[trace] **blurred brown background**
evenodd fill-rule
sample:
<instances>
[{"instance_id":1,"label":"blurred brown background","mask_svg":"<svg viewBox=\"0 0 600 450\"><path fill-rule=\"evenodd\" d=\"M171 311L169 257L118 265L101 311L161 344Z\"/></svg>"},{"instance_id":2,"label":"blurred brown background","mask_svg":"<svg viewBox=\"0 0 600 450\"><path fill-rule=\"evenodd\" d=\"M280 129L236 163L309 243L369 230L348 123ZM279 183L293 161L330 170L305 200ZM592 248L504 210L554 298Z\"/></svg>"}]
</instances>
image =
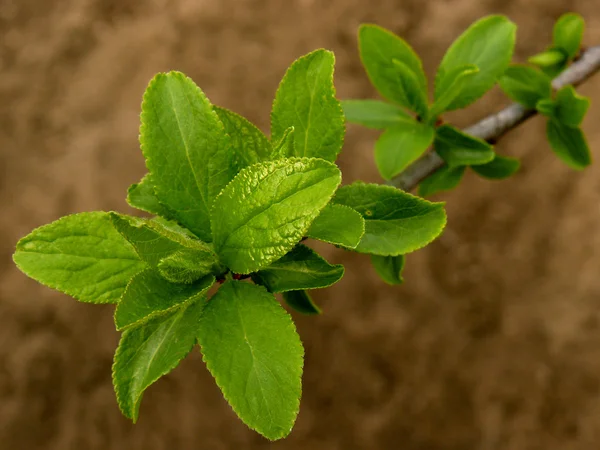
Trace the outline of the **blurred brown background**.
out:
<instances>
[{"instance_id":1,"label":"blurred brown background","mask_svg":"<svg viewBox=\"0 0 600 450\"><path fill-rule=\"evenodd\" d=\"M326 314L318 318L296 318L307 352L301 413L289 439L272 444L246 429L225 402L196 352L145 394L139 423L134 426L119 413L111 386L111 360L119 338L112 323L112 307L84 305L41 286L17 272L10 259L16 240L34 228L70 213L97 209L133 212L124 201L126 187L144 175L145 167L137 142L140 99L149 79L158 71L178 69L192 77L215 103L231 108L268 130L269 107L279 80L293 59L320 46L334 50L337 56L336 82L340 98L375 97L358 60L355 36L360 22L376 22L407 38L422 56L430 77L449 42L474 20L488 13L507 13L519 26L516 58L521 61L549 43L552 23L563 11L576 10L587 18L586 43L600 44L600 2L596 0L327 0L54 0L0 0L0 371L0 448L8 450L65 449L345 449L463 450L598 449L600 441L600 164L576 174L555 158L544 141L544 121L535 118L501 141L499 151L523 158L523 169L511 182L487 182L470 175L456 192L441 197L448 202L449 226L440 240L408 258L405 286L390 289L375 278L367 258L324 247L329 261L346 263L347 275L341 283L316 295ZM378 179L371 154L376 133L350 126L340 162L346 181ZM595 154L600 150L600 79L599 75L580 89L595 100L584 126ZM499 108L505 97L496 92L453 118L461 126Z\"/></svg>"}]
</instances>

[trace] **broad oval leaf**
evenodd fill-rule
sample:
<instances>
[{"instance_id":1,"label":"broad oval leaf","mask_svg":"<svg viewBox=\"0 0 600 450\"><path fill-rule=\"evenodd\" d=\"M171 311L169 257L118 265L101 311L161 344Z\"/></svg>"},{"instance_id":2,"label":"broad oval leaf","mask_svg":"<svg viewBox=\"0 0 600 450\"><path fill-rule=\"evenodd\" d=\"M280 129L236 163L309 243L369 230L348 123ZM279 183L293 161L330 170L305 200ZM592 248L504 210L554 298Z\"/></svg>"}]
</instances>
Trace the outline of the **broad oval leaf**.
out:
<instances>
[{"instance_id":1,"label":"broad oval leaf","mask_svg":"<svg viewBox=\"0 0 600 450\"><path fill-rule=\"evenodd\" d=\"M192 349L196 341L200 317L205 301L202 297L170 312L156 317L141 325L129 328L123 332L120 342L115 354L112 377L118 403L121 410L124 415L136 422L139 414L139 408L144 391L162 376L172 371L179 363Z\"/></svg>"},{"instance_id":2,"label":"broad oval leaf","mask_svg":"<svg viewBox=\"0 0 600 450\"><path fill-rule=\"evenodd\" d=\"M328 204L321 212L319 216L314 220L307 232L305 236L315 239L349 248L355 248L360 241L364 233L365 228L365 224L364 220L360 214L354 210L343 205L332 204Z\"/></svg>"},{"instance_id":3,"label":"broad oval leaf","mask_svg":"<svg viewBox=\"0 0 600 450\"><path fill-rule=\"evenodd\" d=\"M271 292L278 293L295 290L323 288L331 286L340 280L344 273L344 268L341 264L331 265L313 250L306 246L300 244L287 254L267 267L253 274L252 278L255 282L264 286Z\"/></svg>"},{"instance_id":4,"label":"broad oval leaf","mask_svg":"<svg viewBox=\"0 0 600 450\"><path fill-rule=\"evenodd\" d=\"M146 269L135 276L129 283L115 311L115 323L118 330L139 324L155 316L160 315L179 307L184 303L191 301L202 295L216 282L214 276L206 276L196 283L186 285L172 283L166 280L154 269Z\"/></svg>"},{"instance_id":5,"label":"broad oval leaf","mask_svg":"<svg viewBox=\"0 0 600 450\"><path fill-rule=\"evenodd\" d=\"M198 330L198 338L206 365L232 408L244 423L270 440L280 439L288 435L293 427L299 408L304 350L291 318L271 294L262 287L239 281L227 281L206 305Z\"/></svg>"},{"instance_id":6,"label":"broad oval leaf","mask_svg":"<svg viewBox=\"0 0 600 450\"><path fill-rule=\"evenodd\" d=\"M491 162L481 165L472 166L471 169L481 176L488 179L497 180L508 178L518 171L520 164L519 160L515 158L501 156L497 154Z\"/></svg>"},{"instance_id":7,"label":"broad oval leaf","mask_svg":"<svg viewBox=\"0 0 600 450\"><path fill-rule=\"evenodd\" d=\"M271 143L262 131L244 117L224 108L213 106L214 109L225 128L225 132L229 135L231 144L231 150L236 156L236 166L238 170L256 163L273 159L273 149Z\"/></svg>"},{"instance_id":8,"label":"broad oval leaf","mask_svg":"<svg viewBox=\"0 0 600 450\"><path fill-rule=\"evenodd\" d=\"M469 79L468 85L461 92L445 109L452 110L465 107L478 99L494 85L496 81L504 72L510 63L514 49L516 30L516 25L503 16L493 15L484 18L474 23L460 36L455 40L446 53L439 67L436 77L436 98L438 98L440 89L447 84L446 78L450 76L457 67L473 64L479 68L479 72Z\"/></svg>"},{"instance_id":9,"label":"broad oval leaf","mask_svg":"<svg viewBox=\"0 0 600 450\"><path fill-rule=\"evenodd\" d=\"M506 70L503 76L499 79L499 83L503 91L513 100L521 104L527 108L533 109L541 99L550 98L552 93L551 80L548 76L538 69L523 65L513 65Z\"/></svg>"},{"instance_id":10,"label":"broad oval leaf","mask_svg":"<svg viewBox=\"0 0 600 450\"><path fill-rule=\"evenodd\" d=\"M460 166L452 168L448 166L444 166L423 180L419 185L418 192L420 196L426 197L441 192L451 190L458 186L465 172L466 166ZM475 167L482 167L480 166L472 166Z\"/></svg>"},{"instance_id":11,"label":"broad oval leaf","mask_svg":"<svg viewBox=\"0 0 600 450\"><path fill-rule=\"evenodd\" d=\"M278 88L271 113L271 141L276 142L282 139L289 128L293 127L293 147L287 147L293 152L281 156L316 157L334 162L342 147L345 131L344 115L340 103L335 96L333 77L335 57L332 52L321 49L310 53L298 59L289 67Z\"/></svg>"},{"instance_id":12,"label":"broad oval leaf","mask_svg":"<svg viewBox=\"0 0 600 450\"><path fill-rule=\"evenodd\" d=\"M351 185L341 187L336 194L332 202L351 207L361 214L365 220L365 232L361 241L355 250L359 252L385 256L395 256L408 253L423 247L440 235L446 223L446 215L442 203L433 203L389 186L358 182Z\"/></svg>"},{"instance_id":13,"label":"broad oval leaf","mask_svg":"<svg viewBox=\"0 0 600 450\"><path fill-rule=\"evenodd\" d=\"M574 58L577 54L580 48L585 26L584 19L579 14L573 13L568 13L561 16L554 25L553 34L553 45L563 50L570 59Z\"/></svg>"},{"instance_id":14,"label":"broad oval leaf","mask_svg":"<svg viewBox=\"0 0 600 450\"><path fill-rule=\"evenodd\" d=\"M577 94L573 86L569 85L559 90L556 96L554 113L557 120L565 125L572 127L579 127L581 124L590 105L590 100L583 96Z\"/></svg>"},{"instance_id":15,"label":"broad oval leaf","mask_svg":"<svg viewBox=\"0 0 600 450\"><path fill-rule=\"evenodd\" d=\"M128 188L127 201L128 204L133 207L146 212L168 218L174 217L174 213L168 209L165 205L160 202L154 191L154 184L151 177L151 174L146 174L139 183L133 184Z\"/></svg>"},{"instance_id":16,"label":"broad oval leaf","mask_svg":"<svg viewBox=\"0 0 600 450\"><path fill-rule=\"evenodd\" d=\"M494 159L494 153L492 145L480 139L462 132L454 127L447 125L442 125L436 129L436 134L434 144L435 150L439 155L451 168L464 165L475 165L488 163Z\"/></svg>"},{"instance_id":17,"label":"broad oval leaf","mask_svg":"<svg viewBox=\"0 0 600 450\"><path fill-rule=\"evenodd\" d=\"M289 158L254 165L242 170L217 198L212 211L212 221L215 250L224 264L236 273L245 274L259 270L284 255L294 247L305 234L312 222L330 200L341 180L340 170L332 163L317 158Z\"/></svg>"},{"instance_id":18,"label":"broad oval leaf","mask_svg":"<svg viewBox=\"0 0 600 450\"><path fill-rule=\"evenodd\" d=\"M547 135L551 148L558 157L570 167L576 170L581 170L591 164L591 157L588 145L584 135L580 128L573 128L551 119L547 122Z\"/></svg>"},{"instance_id":19,"label":"broad oval leaf","mask_svg":"<svg viewBox=\"0 0 600 450\"><path fill-rule=\"evenodd\" d=\"M429 125L414 121L404 122L383 132L376 142L375 147L375 159L379 172L384 179L389 180L403 171L425 153L434 140L435 133L435 129Z\"/></svg>"},{"instance_id":20,"label":"broad oval leaf","mask_svg":"<svg viewBox=\"0 0 600 450\"><path fill-rule=\"evenodd\" d=\"M423 99L427 99L427 81L420 59L409 45L402 39L386 29L375 25L365 24L360 27L358 36L360 56L369 78L372 84L383 97L402 106L422 114ZM407 92L406 88L410 85L414 85L418 88L412 92ZM404 83L402 78L405 74L408 78L408 83ZM402 66L397 65L394 60L401 62ZM414 83L411 81L414 76Z\"/></svg>"},{"instance_id":21,"label":"broad oval leaf","mask_svg":"<svg viewBox=\"0 0 600 450\"><path fill-rule=\"evenodd\" d=\"M158 74L150 83L144 95L142 106L140 137L141 147L155 186L155 193L159 200L172 211L176 219L204 241L211 242L209 214L213 199L234 176L237 171L235 164L235 154L231 151L229 139L222 124L208 99L193 81L178 71L165 74Z\"/></svg>"},{"instance_id":22,"label":"broad oval leaf","mask_svg":"<svg viewBox=\"0 0 600 450\"><path fill-rule=\"evenodd\" d=\"M308 315L320 315L322 312L320 308L315 304L309 294L303 290L298 291L290 291L282 293L282 296L287 305L294 310L303 314Z\"/></svg>"},{"instance_id":23,"label":"broad oval leaf","mask_svg":"<svg viewBox=\"0 0 600 450\"><path fill-rule=\"evenodd\" d=\"M391 256L383 256L371 255L371 262L377 273L384 282L391 285L398 285L404 282L402 275L405 263L405 255Z\"/></svg>"},{"instance_id":24,"label":"broad oval leaf","mask_svg":"<svg viewBox=\"0 0 600 450\"><path fill-rule=\"evenodd\" d=\"M369 128L378 129L384 129L392 127L406 121L413 121L413 118L399 107L390 103L374 100L346 100L341 102L347 122L359 124Z\"/></svg>"},{"instance_id":25,"label":"broad oval leaf","mask_svg":"<svg viewBox=\"0 0 600 450\"><path fill-rule=\"evenodd\" d=\"M66 216L52 223L36 229L18 242L13 258L18 268L27 275L40 283L69 295L83 302L98 303L117 303L131 278L146 267L132 247L114 228L108 213L100 212L88 212Z\"/></svg>"}]
</instances>

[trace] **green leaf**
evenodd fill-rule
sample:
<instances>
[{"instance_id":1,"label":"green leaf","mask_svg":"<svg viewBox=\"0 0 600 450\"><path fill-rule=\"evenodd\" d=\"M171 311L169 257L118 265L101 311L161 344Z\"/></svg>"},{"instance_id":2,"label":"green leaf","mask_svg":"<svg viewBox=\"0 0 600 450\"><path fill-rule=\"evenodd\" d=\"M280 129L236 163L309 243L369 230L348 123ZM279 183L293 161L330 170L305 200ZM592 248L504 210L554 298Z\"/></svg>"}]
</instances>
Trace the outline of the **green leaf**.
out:
<instances>
[{"instance_id":1,"label":"green leaf","mask_svg":"<svg viewBox=\"0 0 600 450\"><path fill-rule=\"evenodd\" d=\"M358 36L360 56L369 78L372 84L384 98L421 114L426 111L421 111L424 102L426 105L427 91L427 81L420 59L413 50L404 40L387 30L375 25L365 24L360 27ZM407 91L408 86L412 88L416 86L416 90ZM393 62L400 62L401 66Z\"/></svg>"},{"instance_id":2,"label":"green leaf","mask_svg":"<svg viewBox=\"0 0 600 450\"><path fill-rule=\"evenodd\" d=\"M375 100L344 100L342 105L347 122L359 124L369 128L378 129L384 129L392 127L406 121L414 121L411 116L395 105Z\"/></svg>"},{"instance_id":3,"label":"green leaf","mask_svg":"<svg viewBox=\"0 0 600 450\"><path fill-rule=\"evenodd\" d=\"M572 127L579 127L581 124L590 105L590 100L583 96L578 95L575 90L574 87L569 85L559 90L556 96L556 103L555 116L558 121L565 125Z\"/></svg>"},{"instance_id":4,"label":"green leaf","mask_svg":"<svg viewBox=\"0 0 600 450\"><path fill-rule=\"evenodd\" d=\"M510 98L526 107L531 109L535 108L538 101L542 99L550 98L552 93L551 80L548 76L538 69L522 65L514 65L509 67L499 81L500 85L503 90Z\"/></svg>"},{"instance_id":5,"label":"green leaf","mask_svg":"<svg viewBox=\"0 0 600 450\"><path fill-rule=\"evenodd\" d=\"M435 134L434 128L428 125L413 121L409 122L404 122L383 132L375 144L375 159L379 172L384 179L389 180L403 171L411 164L424 154L433 141Z\"/></svg>"},{"instance_id":6,"label":"green leaf","mask_svg":"<svg viewBox=\"0 0 600 450\"><path fill-rule=\"evenodd\" d=\"M540 99L536 104L536 110L540 113L550 118L555 118L556 108L556 102L551 99Z\"/></svg>"},{"instance_id":7,"label":"green leaf","mask_svg":"<svg viewBox=\"0 0 600 450\"><path fill-rule=\"evenodd\" d=\"M553 48L550 49L532 56L528 58L528 62L537 66L543 69L546 68L553 69L559 66L563 67L567 60L567 56L564 52L559 49ZM548 73L545 74L549 75Z\"/></svg>"},{"instance_id":8,"label":"green leaf","mask_svg":"<svg viewBox=\"0 0 600 450\"><path fill-rule=\"evenodd\" d=\"M365 228L365 224L364 220L360 214L352 209L343 205L329 204L321 211L319 216L314 220L305 236L315 239L349 248L355 248L360 241L364 233Z\"/></svg>"},{"instance_id":9,"label":"green leaf","mask_svg":"<svg viewBox=\"0 0 600 450\"><path fill-rule=\"evenodd\" d=\"M445 110L451 110L463 108L477 100L494 85L496 81L504 72L510 63L514 49L516 30L516 25L503 16L494 15L483 18L471 25L451 46L446 53L441 63L436 76L436 99L440 89L448 84L447 78L451 76L456 68L471 64L479 67L479 72L470 78L468 84Z\"/></svg>"},{"instance_id":10,"label":"green leaf","mask_svg":"<svg viewBox=\"0 0 600 450\"><path fill-rule=\"evenodd\" d=\"M501 156L496 154L493 160L487 164L471 166L471 169L481 176L488 179L499 180L507 178L511 176L518 171L520 164L519 160L515 158Z\"/></svg>"},{"instance_id":11,"label":"green leaf","mask_svg":"<svg viewBox=\"0 0 600 450\"><path fill-rule=\"evenodd\" d=\"M299 408L304 350L291 318L274 298L262 287L239 281L227 281L207 305L198 328L198 338L206 365L232 408L245 424L272 441L289 435L294 424Z\"/></svg>"},{"instance_id":12,"label":"green leaf","mask_svg":"<svg viewBox=\"0 0 600 450\"><path fill-rule=\"evenodd\" d=\"M287 254L267 267L252 275L253 281L266 287L270 292L277 293L295 290L323 288L331 286L340 280L344 273L344 267L340 265L332 265L310 248L300 244Z\"/></svg>"},{"instance_id":13,"label":"green leaf","mask_svg":"<svg viewBox=\"0 0 600 450\"><path fill-rule=\"evenodd\" d=\"M588 145L584 135L581 129L566 126L561 123L551 119L547 124L547 137L552 149L560 159L570 167L576 170L581 170L591 164L591 157Z\"/></svg>"},{"instance_id":14,"label":"green leaf","mask_svg":"<svg viewBox=\"0 0 600 450\"><path fill-rule=\"evenodd\" d=\"M177 71L166 74L158 74L150 83L144 95L142 106L142 125L140 129L140 140L146 163L155 184L155 193L159 200L173 211L176 219L204 241L211 242L209 215L213 200L220 191L234 176L237 171L235 164L235 154L231 151L229 139L222 124L209 101L192 80Z\"/></svg>"},{"instance_id":15,"label":"green leaf","mask_svg":"<svg viewBox=\"0 0 600 450\"><path fill-rule=\"evenodd\" d=\"M288 155L293 155L295 151L294 148L294 127L290 127L285 130L283 135L279 141L274 146L273 155L273 159L285 158Z\"/></svg>"},{"instance_id":16,"label":"green leaf","mask_svg":"<svg viewBox=\"0 0 600 450\"><path fill-rule=\"evenodd\" d=\"M310 315L320 315L322 312L320 308L313 302L309 294L303 290L298 291L292 291L284 292L282 296L285 302L294 310L303 314Z\"/></svg>"},{"instance_id":17,"label":"green leaf","mask_svg":"<svg viewBox=\"0 0 600 450\"><path fill-rule=\"evenodd\" d=\"M391 256L383 256L371 255L371 262L377 273L385 283L392 285L398 285L403 283L402 273L405 263L405 255Z\"/></svg>"},{"instance_id":18,"label":"green leaf","mask_svg":"<svg viewBox=\"0 0 600 450\"><path fill-rule=\"evenodd\" d=\"M36 229L18 242L13 258L18 268L24 273L35 280L47 286L67 294L83 302L96 303L117 303L131 278L146 267L129 243L113 228L108 212L89 212L66 216L52 223Z\"/></svg>"},{"instance_id":19,"label":"green leaf","mask_svg":"<svg viewBox=\"0 0 600 450\"><path fill-rule=\"evenodd\" d=\"M355 250L359 252L385 256L395 256L408 253L425 246L441 234L446 222L446 215L442 203L433 203L389 186L358 182L351 185L341 187L337 192L332 202L351 207L361 214L365 220L365 232L361 241Z\"/></svg>"},{"instance_id":20,"label":"green leaf","mask_svg":"<svg viewBox=\"0 0 600 450\"><path fill-rule=\"evenodd\" d=\"M131 279L115 311L115 323L118 331L142 323L158 315L162 315L176 308L180 308L183 304L194 300L201 296L214 284L215 280L214 276L206 276L196 283L192 284L175 284L165 280L155 269L146 269Z\"/></svg>"},{"instance_id":21,"label":"green leaf","mask_svg":"<svg viewBox=\"0 0 600 450\"><path fill-rule=\"evenodd\" d=\"M444 166L423 180L419 185L418 192L420 196L426 197L441 192L451 190L458 186L464 174L466 167L462 166L451 168L448 166ZM475 167L482 167L480 166L472 166Z\"/></svg>"},{"instance_id":22,"label":"green leaf","mask_svg":"<svg viewBox=\"0 0 600 450\"><path fill-rule=\"evenodd\" d=\"M145 390L162 376L172 371L191 350L195 344L200 318L204 304L204 297L199 297L196 301L189 302L169 312L151 319L142 325L129 328L123 332L119 345L116 352L113 367L113 382L119 406L124 415L136 422L139 415L139 409L142 396Z\"/></svg>"},{"instance_id":23,"label":"green leaf","mask_svg":"<svg viewBox=\"0 0 600 450\"><path fill-rule=\"evenodd\" d=\"M229 135L231 143L231 151L234 152L236 161L235 166L239 169L249 166L256 163L266 161L273 158L273 149L271 144L267 137L253 124L243 117L231 111L221 107L213 106L214 111L216 112L224 126L225 132Z\"/></svg>"},{"instance_id":24,"label":"green leaf","mask_svg":"<svg viewBox=\"0 0 600 450\"><path fill-rule=\"evenodd\" d=\"M446 162L450 168L467 165L475 165L488 163L494 159L493 146L482 140L470 135L464 133L454 127L447 125L442 125L436 129L436 135L434 143L435 150L439 155Z\"/></svg>"},{"instance_id":25,"label":"green leaf","mask_svg":"<svg viewBox=\"0 0 600 450\"><path fill-rule=\"evenodd\" d=\"M585 26L583 17L575 13L568 13L561 16L555 24L553 31L553 45L563 50L567 55L569 59L575 58L580 48Z\"/></svg>"},{"instance_id":26,"label":"green leaf","mask_svg":"<svg viewBox=\"0 0 600 450\"><path fill-rule=\"evenodd\" d=\"M128 190L127 201L129 205L140 210L165 217L173 217L174 214L164 205L159 201L154 190L154 185L150 174L146 174L139 183L131 185Z\"/></svg>"},{"instance_id":27,"label":"green leaf","mask_svg":"<svg viewBox=\"0 0 600 450\"><path fill-rule=\"evenodd\" d=\"M463 91L469 88L470 84L474 78L480 71L478 67L472 64L466 64L468 65L458 66L449 71L447 75L440 81L440 85L436 86L436 99L430 111L430 119L434 119L442 113L458 98L463 95Z\"/></svg>"},{"instance_id":28,"label":"green leaf","mask_svg":"<svg viewBox=\"0 0 600 450\"><path fill-rule=\"evenodd\" d=\"M278 88L271 115L271 125L272 141L276 142L282 139L287 129L293 126L293 152L284 156L315 157L334 162L342 147L345 131L344 115L340 103L335 96L335 89L333 84L334 56L332 52L320 49L308 54L295 61L287 71Z\"/></svg>"},{"instance_id":29,"label":"green leaf","mask_svg":"<svg viewBox=\"0 0 600 450\"><path fill-rule=\"evenodd\" d=\"M182 283L189 284L209 274L221 274L226 270L222 266L221 268L213 254L208 254L189 249L184 249L178 251L163 259L159 263L157 267L161 276L173 283Z\"/></svg>"},{"instance_id":30,"label":"green leaf","mask_svg":"<svg viewBox=\"0 0 600 450\"><path fill-rule=\"evenodd\" d=\"M217 198L212 213L212 221L215 250L224 264L236 273L245 274L259 270L284 255L296 245L305 234L312 222L329 201L341 181L340 170L332 163L317 158L289 158L254 165L242 170Z\"/></svg>"}]
</instances>

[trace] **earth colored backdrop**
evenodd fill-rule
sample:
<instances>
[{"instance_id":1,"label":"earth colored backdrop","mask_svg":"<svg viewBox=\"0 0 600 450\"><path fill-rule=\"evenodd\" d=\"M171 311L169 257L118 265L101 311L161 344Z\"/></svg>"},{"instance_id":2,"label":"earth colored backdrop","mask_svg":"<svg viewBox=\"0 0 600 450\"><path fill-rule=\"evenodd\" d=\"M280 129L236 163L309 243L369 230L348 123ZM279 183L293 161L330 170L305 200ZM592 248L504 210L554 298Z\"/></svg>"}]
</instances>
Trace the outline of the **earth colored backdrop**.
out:
<instances>
[{"instance_id":1,"label":"earth colored backdrop","mask_svg":"<svg viewBox=\"0 0 600 450\"><path fill-rule=\"evenodd\" d=\"M449 42L472 21L488 13L506 13L519 25L517 61L546 47L554 20L567 9L583 13L588 24L585 42L600 44L600 6L597 0L327 0L54 0L0 0L0 413L0 448L8 450L298 449L509 450L580 450L600 448L600 164L578 174L559 162L545 145L543 120L534 119L501 141L499 151L522 158L523 170L510 181L492 183L469 175L458 191L440 197L448 202L449 225L439 241L409 257L404 287L387 288L374 275L367 258L322 247L330 261L346 263L347 272L343 282L316 295L326 314L317 318L296 318L306 349L304 391L297 425L288 440L271 444L244 427L225 402L196 351L173 372L150 389L143 400L139 424L134 426L119 413L111 387L111 360L119 338L112 325L112 307L79 304L28 279L14 268L10 257L17 239L34 228L69 213L99 209L132 212L123 199L127 187L146 172L137 141L140 101L147 82L158 71L178 69L192 77L215 103L236 110L267 130L270 104L280 78L293 59L320 46L334 50L337 56L336 84L341 98L375 97L358 60L355 38L359 23L376 22L407 38L422 56L430 77ZM346 181L378 179L372 157L374 133L350 126L340 163ZM584 126L595 154L600 150L600 82L599 75L580 90L595 100ZM496 91L466 111L449 117L461 126L501 107L504 97Z\"/></svg>"}]
</instances>

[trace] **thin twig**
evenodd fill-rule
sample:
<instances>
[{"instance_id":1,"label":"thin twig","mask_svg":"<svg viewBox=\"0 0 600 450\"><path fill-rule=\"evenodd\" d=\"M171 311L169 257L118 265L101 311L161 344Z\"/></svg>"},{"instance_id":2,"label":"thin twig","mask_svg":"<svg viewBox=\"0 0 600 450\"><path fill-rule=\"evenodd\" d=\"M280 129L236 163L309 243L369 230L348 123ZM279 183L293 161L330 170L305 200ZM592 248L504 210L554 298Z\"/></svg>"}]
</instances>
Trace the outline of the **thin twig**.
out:
<instances>
[{"instance_id":1,"label":"thin twig","mask_svg":"<svg viewBox=\"0 0 600 450\"><path fill-rule=\"evenodd\" d=\"M536 114L536 110L529 110L515 103L463 130L466 133L487 141L496 141L503 135ZM586 49L574 63L553 80L552 85L554 89L559 89L567 85L577 85L583 82L600 70L600 45ZM445 164L441 157L434 151L430 151L392 180L390 184L406 191L414 189L420 182Z\"/></svg>"}]
</instances>

